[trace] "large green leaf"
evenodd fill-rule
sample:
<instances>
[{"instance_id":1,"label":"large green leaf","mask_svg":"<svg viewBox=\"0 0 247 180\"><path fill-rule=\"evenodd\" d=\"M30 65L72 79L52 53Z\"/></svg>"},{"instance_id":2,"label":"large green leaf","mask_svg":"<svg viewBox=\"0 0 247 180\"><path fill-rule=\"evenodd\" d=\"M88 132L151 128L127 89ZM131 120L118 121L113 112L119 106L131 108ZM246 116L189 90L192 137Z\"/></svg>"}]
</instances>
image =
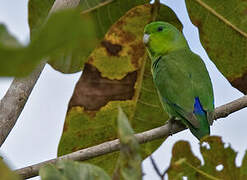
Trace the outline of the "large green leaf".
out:
<instances>
[{"instance_id":1,"label":"large green leaf","mask_svg":"<svg viewBox=\"0 0 247 180\"><path fill-rule=\"evenodd\" d=\"M61 51L61 49L75 47L80 40L80 43L82 39L86 40L90 40L95 37L93 24L90 18L81 18L79 11L73 10L67 10L53 14L45 24L33 35L32 40L27 46L21 46L13 37L9 35L6 29L3 25L0 28L0 76L24 76L31 72L35 67L42 59L55 53ZM87 24L87 28L83 27Z\"/></svg>"},{"instance_id":2,"label":"large green leaf","mask_svg":"<svg viewBox=\"0 0 247 180\"><path fill-rule=\"evenodd\" d=\"M49 164L45 166L40 169L39 174L40 175L42 180L110 180L111 178L100 168L96 166L85 163L81 163L70 161L61 161L55 165Z\"/></svg>"},{"instance_id":3,"label":"large green leaf","mask_svg":"<svg viewBox=\"0 0 247 180\"><path fill-rule=\"evenodd\" d=\"M172 158L168 172L168 177L173 180L180 179L184 176L191 180L203 180L207 179L216 180L245 180L247 177L247 173L246 169L247 165L247 153L246 153L241 167L237 167L235 163L237 153L230 147L225 147L225 146L220 137L212 136L206 138L201 141L200 146L200 150L204 160L204 164L202 164L200 160L192 153L189 143L185 141L180 141L175 144L172 151Z\"/></svg>"},{"instance_id":4,"label":"large green leaf","mask_svg":"<svg viewBox=\"0 0 247 180\"><path fill-rule=\"evenodd\" d=\"M145 48L142 41L144 26L151 21L151 5L148 4L135 7L129 11L114 24L109 30L100 44L93 52L90 56L88 62L85 66L83 73L75 88L74 93L69 104L63 134L61 138L58 150L58 156L62 155L84 148L99 144L117 138L117 130L116 123L118 106L120 105L126 113L133 128L136 133L140 132L163 125L166 121L168 117L163 110L153 83L150 68L150 61L146 61L147 57ZM110 172L114 169L115 162L119 153L112 153L110 154L95 158L89 161L101 166ZM158 19L169 22L181 29L181 25L173 11L167 7L162 5ZM145 157L151 153L161 144L162 140L158 140L141 145L142 156Z\"/></svg>"},{"instance_id":5,"label":"large green leaf","mask_svg":"<svg viewBox=\"0 0 247 180\"><path fill-rule=\"evenodd\" d=\"M134 135L134 132L129 123L127 117L120 107L119 109L118 118L118 131L120 142L120 155L118 161L116 169L115 167L114 178L112 179L116 180L120 179L127 180L141 180L142 178L142 170L141 165L142 161L139 151L140 153L140 147L137 140Z\"/></svg>"},{"instance_id":6,"label":"large green leaf","mask_svg":"<svg viewBox=\"0 0 247 180\"><path fill-rule=\"evenodd\" d=\"M0 179L5 180L20 180L20 177L10 170L5 164L1 158L0 156Z\"/></svg>"},{"instance_id":7,"label":"large green leaf","mask_svg":"<svg viewBox=\"0 0 247 180\"><path fill-rule=\"evenodd\" d=\"M105 0L101 1L95 0L81 0L79 8L82 10L82 16L88 16L92 18L96 30L96 36L92 39L83 39L76 44L76 46L62 49L53 55L49 59L49 63L57 70L64 73L72 73L80 71L83 67L85 61L93 50L94 50L97 45L103 38L105 34L113 23L114 23L131 8L137 5L142 4L148 0L133 0L129 1L123 0ZM87 27L85 24L85 28Z\"/></svg>"},{"instance_id":8,"label":"large green leaf","mask_svg":"<svg viewBox=\"0 0 247 180\"><path fill-rule=\"evenodd\" d=\"M208 54L210 58L221 72L227 78L231 84L242 92L246 94L247 92L247 24L247 0L229 0L225 1L209 0L186 0L186 3L190 17L194 25L195 25L199 28L200 36L201 41Z\"/></svg>"}]
</instances>

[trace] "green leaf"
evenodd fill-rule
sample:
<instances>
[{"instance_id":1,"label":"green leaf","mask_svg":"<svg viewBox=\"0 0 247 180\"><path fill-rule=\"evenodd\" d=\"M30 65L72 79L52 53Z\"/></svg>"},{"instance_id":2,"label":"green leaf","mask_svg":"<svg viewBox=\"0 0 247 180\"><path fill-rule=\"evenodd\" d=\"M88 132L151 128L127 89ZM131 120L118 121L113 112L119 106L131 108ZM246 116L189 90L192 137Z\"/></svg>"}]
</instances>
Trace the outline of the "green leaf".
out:
<instances>
[{"instance_id":1,"label":"green leaf","mask_svg":"<svg viewBox=\"0 0 247 180\"><path fill-rule=\"evenodd\" d=\"M90 41L95 35L93 26L91 22L90 18L82 18L77 10L67 10L52 14L48 21L33 35L31 43L25 47L26 46L21 46L17 43L13 43L14 41L7 33L6 29L2 28L0 36L0 40L2 40L0 43L0 76L24 76L31 72L39 63L42 59L55 53L60 51L65 48L72 48L76 46L82 39ZM87 24L87 28L83 27ZM86 45L89 46L90 42Z\"/></svg>"},{"instance_id":2,"label":"green leaf","mask_svg":"<svg viewBox=\"0 0 247 180\"><path fill-rule=\"evenodd\" d=\"M128 119L126 115L124 113L121 108L119 108L118 119L118 130L120 141L120 155L118 161L117 168L115 169L114 176L114 180L120 179L129 180L141 180L142 178L142 170L141 165L142 161L139 151L140 153L140 148L138 143L135 137L134 136L134 132L129 123L128 124Z\"/></svg>"},{"instance_id":3,"label":"green leaf","mask_svg":"<svg viewBox=\"0 0 247 180\"><path fill-rule=\"evenodd\" d=\"M40 169L39 174L40 175L42 180L110 180L111 178L100 168L96 166L85 163L81 163L72 161L60 161L56 166L51 164L49 164L45 166Z\"/></svg>"},{"instance_id":4,"label":"green leaf","mask_svg":"<svg viewBox=\"0 0 247 180\"><path fill-rule=\"evenodd\" d=\"M142 132L163 125L166 121L168 117L164 111L160 103L158 95L154 86L150 69L150 62L147 58L146 51L142 41L144 26L151 21L151 5L148 4L135 7L129 11L114 24L109 30L100 44L93 52L90 56L86 64L81 77L77 84L73 95L70 101L63 132L58 149L59 156L84 148L96 145L117 138L117 129L116 122L118 115L118 106L120 105L128 117L130 123L136 133ZM102 167L110 173L112 173L115 167L115 163L118 157L118 152L109 154L95 158L89 161ZM160 17L157 19L169 22L181 29L181 25L173 11L169 8L162 5L160 11ZM141 145L141 153L143 158L148 156L161 144L163 140L158 140Z\"/></svg>"},{"instance_id":5,"label":"green leaf","mask_svg":"<svg viewBox=\"0 0 247 180\"><path fill-rule=\"evenodd\" d=\"M9 33L5 25L4 24L0 24L0 46L8 46L15 47L19 47L21 46L17 39L10 34Z\"/></svg>"},{"instance_id":6,"label":"green leaf","mask_svg":"<svg viewBox=\"0 0 247 180\"><path fill-rule=\"evenodd\" d=\"M228 0L223 3L221 1L209 0L186 0L186 3L190 17L194 25L198 27L200 34L200 39L202 44L206 50L210 58L221 72L235 88L246 94L247 92L247 47L247 1L239 0Z\"/></svg>"},{"instance_id":7,"label":"green leaf","mask_svg":"<svg viewBox=\"0 0 247 180\"><path fill-rule=\"evenodd\" d=\"M146 1L144 0L133 0L126 2L126 0L116 0L112 1L108 0L102 1L94 0L86 1L80 1L80 6L79 8L83 10L82 12L82 16L88 16L92 18L96 31L96 35L93 39L85 41L86 40L79 41L75 47L71 48L66 48L56 53L52 56L50 56L49 62L52 66L52 67L61 72L66 73L72 73L77 72L82 70L84 66L83 62L86 61L91 52L94 50L97 45L103 38L106 33L112 24L113 24L123 15L131 8L137 5L142 4Z\"/></svg>"},{"instance_id":8,"label":"green leaf","mask_svg":"<svg viewBox=\"0 0 247 180\"><path fill-rule=\"evenodd\" d=\"M230 146L226 148L220 137L212 136L204 139L200 142L200 150L204 160L204 164L201 164L200 160L192 153L189 143L184 141L180 141L175 144L172 151L172 158L168 172L169 179L180 179L184 176L188 177L188 179L195 180L199 180L210 179L215 180L219 179L230 180L236 180L234 179L242 180L246 179L246 171L247 163L246 159L247 155L246 153L241 167L237 167L235 164L237 154Z\"/></svg>"},{"instance_id":9,"label":"green leaf","mask_svg":"<svg viewBox=\"0 0 247 180\"><path fill-rule=\"evenodd\" d=\"M31 38L33 34L41 28L47 18L48 15L51 8L55 1L56 0L29 0L28 3L28 21L30 30Z\"/></svg>"},{"instance_id":10,"label":"green leaf","mask_svg":"<svg viewBox=\"0 0 247 180\"><path fill-rule=\"evenodd\" d=\"M1 158L0 160L0 178L3 180L18 180L20 179L18 175L17 175L8 168L5 164Z\"/></svg>"}]
</instances>

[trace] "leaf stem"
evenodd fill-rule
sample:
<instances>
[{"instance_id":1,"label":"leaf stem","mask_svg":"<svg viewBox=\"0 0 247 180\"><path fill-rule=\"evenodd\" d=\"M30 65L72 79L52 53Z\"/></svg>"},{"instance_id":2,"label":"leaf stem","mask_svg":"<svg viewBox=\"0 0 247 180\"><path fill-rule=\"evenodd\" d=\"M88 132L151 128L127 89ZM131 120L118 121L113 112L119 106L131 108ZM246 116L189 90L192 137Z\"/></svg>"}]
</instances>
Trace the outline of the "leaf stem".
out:
<instances>
[{"instance_id":1,"label":"leaf stem","mask_svg":"<svg viewBox=\"0 0 247 180\"><path fill-rule=\"evenodd\" d=\"M98 5L95 6L86 10L82 11L81 14L85 14L95 10L108 4L112 3L114 0L107 0L103 2L98 4Z\"/></svg>"}]
</instances>

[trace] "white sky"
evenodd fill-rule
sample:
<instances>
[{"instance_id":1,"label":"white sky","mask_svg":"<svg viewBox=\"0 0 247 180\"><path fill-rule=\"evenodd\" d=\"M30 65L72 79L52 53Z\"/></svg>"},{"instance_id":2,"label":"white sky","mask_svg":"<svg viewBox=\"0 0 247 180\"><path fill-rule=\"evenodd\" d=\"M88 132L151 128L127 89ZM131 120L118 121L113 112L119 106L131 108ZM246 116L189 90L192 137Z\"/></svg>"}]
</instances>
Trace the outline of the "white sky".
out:
<instances>
[{"instance_id":1,"label":"white sky","mask_svg":"<svg viewBox=\"0 0 247 180\"><path fill-rule=\"evenodd\" d=\"M1 155L5 157L10 165L14 169L19 168L56 157L57 146L62 132L63 124L67 108L67 104L72 94L75 84L82 73L78 73L71 75L64 75L54 70L48 65L47 65L36 85L17 123L0 150ZM233 88L219 72L209 59L206 53L199 42L198 31L191 23L186 11L184 1L178 0L164 0L165 4L169 5L177 14L184 25L184 33L192 50L196 53L200 55L206 64L211 77L214 89L216 106L221 105L243 96L239 91ZM233 148L240 153L237 158L237 165L241 164L242 158L247 147L247 141L245 141L247 122L246 120L247 108L231 115L227 118L215 122L211 129L212 135L218 135L223 136L224 142L230 143ZM27 0L0 0L0 23L4 23L15 36L24 43L28 41L27 8ZM172 145L178 140L188 140L192 145L193 151L199 156L198 142L191 134L188 130L168 138L162 145L153 155L161 170L166 169L169 164ZM144 171L146 174L145 179L159 180L150 164L149 158L143 162ZM11 82L12 78L0 78L0 98L3 97Z\"/></svg>"}]
</instances>

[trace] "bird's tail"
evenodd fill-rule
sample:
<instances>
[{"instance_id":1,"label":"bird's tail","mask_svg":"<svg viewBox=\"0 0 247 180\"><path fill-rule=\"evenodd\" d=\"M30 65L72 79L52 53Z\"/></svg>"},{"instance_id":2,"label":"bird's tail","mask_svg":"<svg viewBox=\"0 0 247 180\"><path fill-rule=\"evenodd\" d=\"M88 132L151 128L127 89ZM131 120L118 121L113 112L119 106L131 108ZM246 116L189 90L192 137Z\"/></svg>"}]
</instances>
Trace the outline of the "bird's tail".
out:
<instances>
[{"instance_id":1,"label":"bird's tail","mask_svg":"<svg viewBox=\"0 0 247 180\"><path fill-rule=\"evenodd\" d=\"M199 140L203 137L210 134L210 127L207 115L207 113L203 108L198 97L196 97L195 100L194 106L194 110L193 112L197 119L199 123L199 127L197 127L197 128L190 125L188 125L191 131Z\"/></svg>"},{"instance_id":2,"label":"bird's tail","mask_svg":"<svg viewBox=\"0 0 247 180\"><path fill-rule=\"evenodd\" d=\"M194 136L195 135L199 140L203 137L207 135L210 135L210 128L209 123L207 119L207 114L205 113L206 114L202 115L195 114L200 124L199 128L196 128L189 123L191 125L188 125L190 130Z\"/></svg>"}]
</instances>

